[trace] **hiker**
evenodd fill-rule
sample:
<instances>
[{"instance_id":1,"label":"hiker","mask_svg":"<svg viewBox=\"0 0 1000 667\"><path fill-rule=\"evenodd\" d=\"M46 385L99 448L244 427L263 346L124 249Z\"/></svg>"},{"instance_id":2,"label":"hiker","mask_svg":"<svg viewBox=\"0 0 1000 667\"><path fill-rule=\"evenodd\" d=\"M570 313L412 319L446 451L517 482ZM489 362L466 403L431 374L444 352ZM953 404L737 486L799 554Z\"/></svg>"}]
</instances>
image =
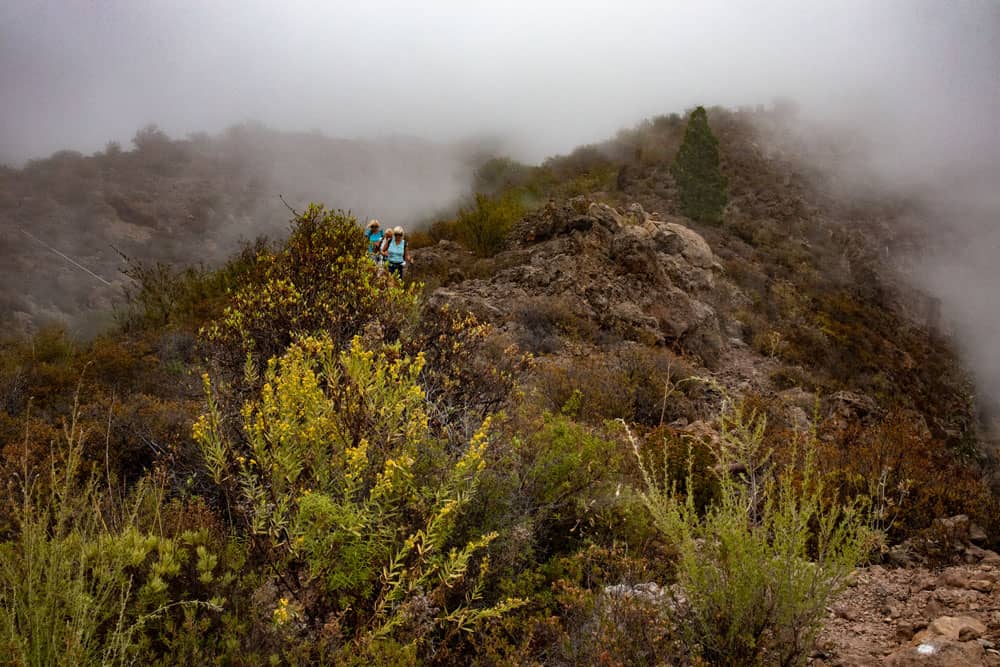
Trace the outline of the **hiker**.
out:
<instances>
[{"instance_id":1,"label":"hiker","mask_svg":"<svg viewBox=\"0 0 1000 667\"><path fill-rule=\"evenodd\" d=\"M404 231L401 226L397 226L392 231L391 237L387 235L382 247L382 255L386 258L389 272L401 280L403 275L404 267L412 261L406 243L404 236Z\"/></svg>"},{"instance_id":2,"label":"hiker","mask_svg":"<svg viewBox=\"0 0 1000 667\"><path fill-rule=\"evenodd\" d=\"M382 260L381 246L382 248L384 234L380 227L380 223L377 219L373 219L368 223L365 235L368 242L368 256L379 265Z\"/></svg>"}]
</instances>

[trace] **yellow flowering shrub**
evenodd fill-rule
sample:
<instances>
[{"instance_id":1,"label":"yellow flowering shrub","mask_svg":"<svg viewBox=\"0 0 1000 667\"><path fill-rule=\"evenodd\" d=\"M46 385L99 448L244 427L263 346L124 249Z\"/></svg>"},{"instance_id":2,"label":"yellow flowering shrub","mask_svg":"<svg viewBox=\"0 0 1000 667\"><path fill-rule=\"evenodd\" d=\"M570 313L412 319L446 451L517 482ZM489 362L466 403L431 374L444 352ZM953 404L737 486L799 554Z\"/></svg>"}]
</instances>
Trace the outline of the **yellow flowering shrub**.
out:
<instances>
[{"instance_id":1,"label":"yellow flowering shrub","mask_svg":"<svg viewBox=\"0 0 1000 667\"><path fill-rule=\"evenodd\" d=\"M487 561L477 556L496 536L488 533L464 542L455 538L455 520L476 493L487 444L488 418L462 452L450 453L429 429L425 395L417 381L424 364L422 356L403 356L397 344L373 353L356 337L348 350L339 351L330 335L297 339L283 356L269 361L258 397L242 406L242 441L231 443L220 426L222 419L208 383L208 407L193 428L213 480L223 486L254 539L287 569L304 573L299 585L285 581L288 596L296 599L308 621L325 627L335 620L341 638L356 647L384 639L418 644L436 629L472 629L481 620L498 615L519 603L515 599L484 607L480 583ZM273 619L280 624L287 620L287 603L276 608ZM415 622L415 607L420 607L422 622ZM469 578L470 568L481 576Z\"/></svg>"},{"instance_id":2,"label":"yellow flowering shrub","mask_svg":"<svg viewBox=\"0 0 1000 667\"><path fill-rule=\"evenodd\" d=\"M264 248L259 250L253 267L230 297L221 317L202 330L202 336L215 345L218 354L234 365L249 353L260 364L284 351L297 334L328 333L336 342L346 342L368 322L377 321L390 336L414 313L419 285L401 285L377 268L367 257L365 239L354 217L341 211L331 211L318 204L311 205L293 220L288 240L276 249Z\"/></svg>"}]
</instances>

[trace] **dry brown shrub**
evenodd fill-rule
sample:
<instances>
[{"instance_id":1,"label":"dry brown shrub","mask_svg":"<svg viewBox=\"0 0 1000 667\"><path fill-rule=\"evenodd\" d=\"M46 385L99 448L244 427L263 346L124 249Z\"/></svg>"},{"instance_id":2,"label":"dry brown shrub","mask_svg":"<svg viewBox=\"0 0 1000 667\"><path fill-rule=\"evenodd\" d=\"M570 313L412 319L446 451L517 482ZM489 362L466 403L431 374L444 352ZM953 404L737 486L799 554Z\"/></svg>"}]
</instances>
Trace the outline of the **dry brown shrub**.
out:
<instances>
[{"instance_id":1,"label":"dry brown shrub","mask_svg":"<svg viewBox=\"0 0 1000 667\"><path fill-rule=\"evenodd\" d=\"M867 426L857 423L839 429L828 423L820 432L825 443L821 460L827 471L836 478L842 494L866 493L873 497L877 519L893 541L906 538L931 525L934 519L966 514L985 527L990 534L996 534L998 502L975 467L933 437L920 416L911 411L896 410L878 422Z\"/></svg>"}]
</instances>

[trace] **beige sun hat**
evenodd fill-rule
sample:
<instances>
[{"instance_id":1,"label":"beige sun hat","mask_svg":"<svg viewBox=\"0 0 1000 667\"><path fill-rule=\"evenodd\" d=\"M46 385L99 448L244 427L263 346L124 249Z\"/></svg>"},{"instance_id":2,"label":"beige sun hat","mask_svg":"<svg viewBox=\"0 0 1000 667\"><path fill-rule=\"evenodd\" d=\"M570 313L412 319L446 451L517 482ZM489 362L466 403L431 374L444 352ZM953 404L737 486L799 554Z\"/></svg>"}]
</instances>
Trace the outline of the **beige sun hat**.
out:
<instances>
[{"instance_id":1,"label":"beige sun hat","mask_svg":"<svg viewBox=\"0 0 1000 667\"><path fill-rule=\"evenodd\" d=\"M402 227L398 226L393 229L393 234L396 235L404 235L404 231Z\"/></svg>"},{"instance_id":2,"label":"beige sun hat","mask_svg":"<svg viewBox=\"0 0 1000 667\"><path fill-rule=\"evenodd\" d=\"M367 228L370 229L381 226L380 225L380 221L376 219L373 219L368 222Z\"/></svg>"}]
</instances>

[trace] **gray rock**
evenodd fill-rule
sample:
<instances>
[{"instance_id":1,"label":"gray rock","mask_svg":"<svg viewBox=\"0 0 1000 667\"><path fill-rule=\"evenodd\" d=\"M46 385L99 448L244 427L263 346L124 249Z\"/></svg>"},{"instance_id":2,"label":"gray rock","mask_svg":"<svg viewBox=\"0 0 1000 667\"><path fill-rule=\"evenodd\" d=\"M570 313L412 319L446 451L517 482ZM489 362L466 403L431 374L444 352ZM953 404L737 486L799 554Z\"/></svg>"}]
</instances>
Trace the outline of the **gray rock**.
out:
<instances>
[{"instance_id":1,"label":"gray rock","mask_svg":"<svg viewBox=\"0 0 1000 667\"><path fill-rule=\"evenodd\" d=\"M680 254L693 266L704 269L713 269L719 266L714 254L705 239L689 228L674 222L651 220L649 221L659 232L655 237L659 248L669 248L666 252Z\"/></svg>"},{"instance_id":2,"label":"gray rock","mask_svg":"<svg viewBox=\"0 0 1000 667\"><path fill-rule=\"evenodd\" d=\"M921 642L940 637L951 640L966 641L974 640L982 636L986 632L987 626L977 619L969 616L940 616L930 623L927 628L916 635L913 640L914 643Z\"/></svg>"},{"instance_id":3,"label":"gray rock","mask_svg":"<svg viewBox=\"0 0 1000 667\"><path fill-rule=\"evenodd\" d=\"M981 563L991 565L1000 565L1000 554L998 554L994 551L990 550L986 550L986 554L982 556Z\"/></svg>"},{"instance_id":4,"label":"gray rock","mask_svg":"<svg viewBox=\"0 0 1000 667\"><path fill-rule=\"evenodd\" d=\"M889 667L978 667L987 665L985 650L976 642L961 642L939 638L901 648L886 657L883 664Z\"/></svg>"}]
</instances>

